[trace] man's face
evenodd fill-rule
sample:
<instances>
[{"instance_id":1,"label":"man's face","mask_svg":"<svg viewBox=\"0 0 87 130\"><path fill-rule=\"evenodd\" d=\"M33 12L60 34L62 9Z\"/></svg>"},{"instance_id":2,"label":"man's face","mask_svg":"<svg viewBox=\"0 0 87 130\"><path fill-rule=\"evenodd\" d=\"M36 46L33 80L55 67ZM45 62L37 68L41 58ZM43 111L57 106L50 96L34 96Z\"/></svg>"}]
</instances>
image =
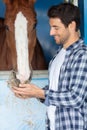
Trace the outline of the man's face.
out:
<instances>
[{"instance_id":1,"label":"man's face","mask_svg":"<svg viewBox=\"0 0 87 130\"><path fill-rule=\"evenodd\" d=\"M59 18L50 18L49 23L51 28L50 29L50 35L53 36L54 36L54 38L57 44L64 44L62 45L67 44L68 38L69 40L70 33L69 32L69 28L64 26L64 25Z\"/></svg>"}]
</instances>

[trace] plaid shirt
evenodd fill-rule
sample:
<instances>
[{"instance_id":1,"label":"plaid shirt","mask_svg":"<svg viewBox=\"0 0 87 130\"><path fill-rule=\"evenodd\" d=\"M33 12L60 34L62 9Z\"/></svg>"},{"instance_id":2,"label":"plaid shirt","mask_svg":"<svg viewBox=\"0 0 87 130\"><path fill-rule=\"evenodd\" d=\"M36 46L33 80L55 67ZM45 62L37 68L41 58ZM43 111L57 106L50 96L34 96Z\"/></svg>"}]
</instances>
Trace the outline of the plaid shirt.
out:
<instances>
[{"instance_id":1,"label":"plaid shirt","mask_svg":"<svg viewBox=\"0 0 87 130\"><path fill-rule=\"evenodd\" d=\"M44 88L45 92L46 100L45 98L45 103L47 106L52 105L56 106L56 110L55 115L56 115L55 122L55 130L87 130L87 48L84 44L84 42L82 39L78 39L80 40L76 42L66 49L66 54L65 59L62 66L61 66L59 79L58 85L58 89L57 91L49 90L49 86L47 86ZM49 128L50 123L48 117L47 118L46 130L50 130L50 126ZM54 58L53 58L49 66L49 72L50 70L50 65L51 65Z\"/></svg>"}]
</instances>

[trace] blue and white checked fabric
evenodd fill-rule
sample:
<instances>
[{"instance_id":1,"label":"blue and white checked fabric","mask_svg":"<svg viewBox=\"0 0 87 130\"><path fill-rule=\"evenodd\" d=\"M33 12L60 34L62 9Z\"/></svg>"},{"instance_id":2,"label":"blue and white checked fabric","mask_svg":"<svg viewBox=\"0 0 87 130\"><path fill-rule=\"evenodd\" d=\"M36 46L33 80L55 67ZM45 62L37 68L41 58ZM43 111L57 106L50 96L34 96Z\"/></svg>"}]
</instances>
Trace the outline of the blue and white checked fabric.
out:
<instances>
[{"instance_id":1,"label":"blue and white checked fabric","mask_svg":"<svg viewBox=\"0 0 87 130\"><path fill-rule=\"evenodd\" d=\"M58 85L58 89L57 91L49 90L49 86L47 86L44 88L45 92L46 100L45 98L45 103L47 106L52 105L56 106L56 110L55 115L56 115L55 122L55 130L87 130L87 48L85 44L84 46L84 42L82 39L78 39L80 40L76 42L66 49L66 54L64 62L62 66L61 65L59 80ZM46 130L50 130L50 126L49 128L50 122L48 118L48 116L46 122L47 122L46 126ZM50 70L50 65L51 65L53 60L52 60L49 66L49 72ZM53 76L55 76L54 74Z\"/></svg>"}]
</instances>

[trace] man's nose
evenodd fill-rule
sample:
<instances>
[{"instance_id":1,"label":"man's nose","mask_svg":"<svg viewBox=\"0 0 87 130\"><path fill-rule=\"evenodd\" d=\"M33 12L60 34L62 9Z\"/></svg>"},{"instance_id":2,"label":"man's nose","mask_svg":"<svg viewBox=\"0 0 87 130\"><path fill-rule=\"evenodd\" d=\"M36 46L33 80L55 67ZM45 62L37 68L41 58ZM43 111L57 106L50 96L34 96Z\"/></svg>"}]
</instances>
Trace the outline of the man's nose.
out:
<instances>
[{"instance_id":1,"label":"man's nose","mask_svg":"<svg viewBox=\"0 0 87 130\"><path fill-rule=\"evenodd\" d=\"M50 34L52 37L55 33L54 29L52 27L50 30Z\"/></svg>"}]
</instances>

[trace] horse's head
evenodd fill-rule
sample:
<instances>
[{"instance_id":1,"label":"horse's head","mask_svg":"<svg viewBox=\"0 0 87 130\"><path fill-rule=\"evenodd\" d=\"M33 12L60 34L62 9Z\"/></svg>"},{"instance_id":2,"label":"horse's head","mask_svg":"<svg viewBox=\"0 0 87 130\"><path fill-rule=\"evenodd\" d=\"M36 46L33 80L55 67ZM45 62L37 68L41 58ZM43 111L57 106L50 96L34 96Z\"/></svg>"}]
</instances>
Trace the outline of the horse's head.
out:
<instances>
[{"instance_id":1,"label":"horse's head","mask_svg":"<svg viewBox=\"0 0 87 130\"><path fill-rule=\"evenodd\" d=\"M2 30L0 30L1 31L0 35L0 39L3 39L1 40L0 41L0 70L13 70L11 69L18 71L18 68L20 71L23 70L23 63L26 63L26 69L29 63L29 67L31 63L33 69L36 70L40 70L45 69L47 68L44 56L42 50L42 49L38 40L36 36L36 27L35 29L37 22L36 17L36 13L34 9L35 0L3 0L6 5L6 10L4 22L3 27L4 25L3 33L2 35ZM25 59L23 56L23 55L26 57ZM22 49L26 49L25 51ZM21 61L24 60L24 62ZM19 68L21 68L21 70L20 70ZM29 72L28 70L27 73Z\"/></svg>"},{"instance_id":2,"label":"horse's head","mask_svg":"<svg viewBox=\"0 0 87 130\"><path fill-rule=\"evenodd\" d=\"M36 28L35 30L36 22L36 14L34 10L34 0L4 0L4 1L6 5L6 9L5 22L4 22L8 29L6 33L6 37L8 46L10 48L12 59L13 69L15 69L22 75L24 72L24 75L29 76L30 72L30 67L28 70L28 66L29 67L34 53L34 49L36 45Z\"/></svg>"},{"instance_id":3,"label":"horse's head","mask_svg":"<svg viewBox=\"0 0 87 130\"><path fill-rule=\"evenodd\" d=\"M14 30L15 30L14 27L15 20L18 13L19 12L21 11L26 18L28 22L28 29L27 27L29 42L29 48L34 48L36 43L36 31L35 27L37 22L36 17L36 13L34 9L34 6L35 0L4 0L4 1L6 5L6 10L5 23L8 27L10 32L11 32L12 35L13 33L13 38L12 42L14 42L13 44L15 43ZM33 49L29 49L30 61L31 61L33 54Z\"/></svg>"}]
</instances>

